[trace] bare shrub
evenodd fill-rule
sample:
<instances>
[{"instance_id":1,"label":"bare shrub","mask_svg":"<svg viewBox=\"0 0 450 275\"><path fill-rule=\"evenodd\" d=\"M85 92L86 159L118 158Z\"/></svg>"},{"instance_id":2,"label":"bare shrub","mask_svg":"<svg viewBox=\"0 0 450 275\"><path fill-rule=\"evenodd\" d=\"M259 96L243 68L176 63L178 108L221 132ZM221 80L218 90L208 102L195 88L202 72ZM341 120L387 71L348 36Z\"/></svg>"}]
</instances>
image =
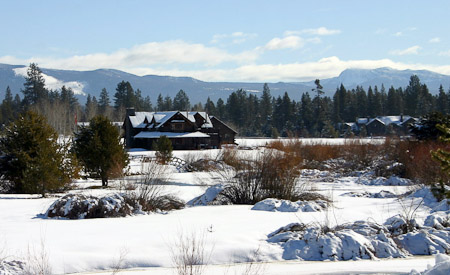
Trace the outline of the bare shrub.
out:
<instances>
[{"instance_id":1,"label":"bare shrub","mask_svg":"<svg viewBox=\"0 0 450 275\"><path fill-rule=\"evenodd\" d=\"M175 209L179 209L184 207L185 203L173 195L166 194L164 188L169 176L166 166L162 165L155 161L143 163L143 168L144 174L142 180L132 180L127 185L129 190L126 193L126 199L141 206L143 211L152 211L161 210L165 211Z\"/></svg>"},{"instance_id":2,"label":"bare shrub","mask_svg":"<svg viewBox=\"0 0 450 275\"><path fill-rule=\"evenodd\" d=\"M425 142L417 141L404 141L399 143L396 152L398 160L404 165L404 177L414 180L419 183L426 184L433 184L439 182L441 179L445 182L449 182L450 177L441 170L439 163L433 160L430 152L441 148L446 150L450 150L450 145L442 143L438 141L429 141Z\"/></svg>"},{"instance_id":3,"label":"bare shrub","mask_svg":"<svg viewBox=\"0 0 450 275\"><path fill-rule=\"evenodd\" d=\"M204 232L200 234L193 233L189 234L184 233L180 233L177 240L175 242L171 247L171 252L172 262L176 268L177 274L182 275L198 275L203 273L206 265L208 262L211 254L206 249L206 236Z\"/></svg>"},{"instance_id":4,"label":"bare shrub","mask_svg":"<svg viewBox=\"0 0 450 275\"><path fill-rule=\"evenodd\" d=\"M244 275L255 275L264 274L266 269L266 267L265 263L261 263L260 260L261 256L260 247L258 247L258 248L250 253L247 257L246 262L247 262L241 274Z\"/></svg>"},{"instance_id":5,"label":"bare shrub","mask_svg":"<svg viewBox=\"0 0 450 275\"><path fill-rule=\"evenodd\" d=\"M126 260L127 254L128 256L129 251L127 248L123 247L122 247L119 252L119 256L114 260L112 266L113 268L112 275L115 275L121 272L121 271L124 267Z\"/></svg>"},{"instance_id":6,"label":"bare shrub","mask_svg":"<svg viewBox=\"0 0 450 275\"><path fill-rule=\"evenodd\" d=\"M184 161L185 160L188 167L195 171L212 171L216 169L219 163L216 159L213 159L209 156L202 156L198 154L196 154L188 153L183 156Z\"/></svg>"},{"instance_id":7,"label":"bare shrub","mask_svg":"<svg viewBox=\"0 0 450 275\"><path fill-rule=\"evenodd\" d=\"M221 161L227 165L228 165L237 169L239 169L239 167L242 167L243 161L238 155L238 151L235 149L231 148L227 148L221 150L216 159L219 161Z\"/></svg>"},{"instance_id":8,"label":"bare shrub","mask_svg":"<svg viewBox=\"0 0 450 275\"><path fill-rule=\"evenodd\" d=\"M235 204L253 204L267 198L272 198L285 199L295 201L298 197L298 193L296 189L296 180L299 175L299 168L295 160L291 158L286 154L273 150L264 150L254 159L250 161L250 165L246 165L236 168L234 177L228 179L228 182L221 194Z\"/></svg>"},{"instance_id":9,"label":"bare shrub","mask_svg":"<svg viewBox=\"0 0 450 275\"><path fill-rule=\"evenodd\" d=\"M27 254L25 256L25 261L26 263L24 267L23 274L26 275L48 275L52 274L52 268L49 262L49 256L45 246L45 241L41 236L40 247L38 248L29 245L27 250Z\"/></svg>"}]
</instances>

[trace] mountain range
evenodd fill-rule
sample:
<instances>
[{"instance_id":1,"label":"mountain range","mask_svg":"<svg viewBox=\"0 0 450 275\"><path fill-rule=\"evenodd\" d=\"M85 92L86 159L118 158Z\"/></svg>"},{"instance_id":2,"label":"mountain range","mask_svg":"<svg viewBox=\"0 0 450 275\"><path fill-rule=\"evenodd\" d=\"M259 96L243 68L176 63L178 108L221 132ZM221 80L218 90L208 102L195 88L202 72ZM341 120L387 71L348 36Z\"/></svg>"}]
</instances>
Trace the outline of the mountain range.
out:
<instances>
[{"instance_id":1,"label":"mountain range","mask_svg":"<svg viewBox=\"0 0 450 275\"><path fill-rule=\"evenodd\" d=\"M192 103L205 102L208 96L215 102L218 98L226 99L230 93L239 89L257 93L262 91L264 83L228 82L207 82L188 77L180 77L149 75L140 76L113 69L101 69L90 71L61 70L41 68L48 88L57 89L64 85L73 89L80 102L85 102L87 94L98 97L102 89L106 87L112 101L118 83L122 81L129 81L135 90L140 89L144 97L148 95L154 104L160 92L163 96L169 95L173 97L181 88L187 93ZM327 96L332 96L341 83L349 90L359 85L366 89L370 86L374 87L376 85L380 88L383 83L387 91L390 86L407 87L411 75L417 75L422 83L426 84L432 94L436 94L440 85L447 91L450 86L450 76L424 70L397 70L389 68L380 68L376 69L346 69L339 76L326 79L321 79L321 83ZM19 93L23 88L24 78L28 66L0 64L0 98L4 97L6 87L9 86L14 94ZM277 97L287 92L292 99L299 100L303 92L310 92L315 86L314 81L307 82L286 82L268 83L273 96Z\"/></svg>"}]
</instances>

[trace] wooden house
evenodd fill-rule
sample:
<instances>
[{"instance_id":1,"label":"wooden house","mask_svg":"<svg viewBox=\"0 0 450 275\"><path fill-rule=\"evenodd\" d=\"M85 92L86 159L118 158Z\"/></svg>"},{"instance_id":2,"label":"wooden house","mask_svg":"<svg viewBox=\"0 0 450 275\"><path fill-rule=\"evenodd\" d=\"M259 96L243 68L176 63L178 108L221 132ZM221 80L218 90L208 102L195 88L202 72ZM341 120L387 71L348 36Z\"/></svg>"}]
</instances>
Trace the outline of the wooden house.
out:
<instances>
[{"instance_id":1,"label":"wooden house","mask_svg":"<svg viewBox=\"0 0 450 275\"><path fill-rule=\"evenodd\" d=\"M237 132L215 117L210 117L207 113L203 112L174 111L168 112L135 112L133 108L129 108L127 112L123 126L124 132L125 144L127 148L142 148L150 150L153 149L153 143L162 136L166 136L170 139L175 150L187 150L221 148L222 144L234 144Z\"/></svg>"}]
</instances>

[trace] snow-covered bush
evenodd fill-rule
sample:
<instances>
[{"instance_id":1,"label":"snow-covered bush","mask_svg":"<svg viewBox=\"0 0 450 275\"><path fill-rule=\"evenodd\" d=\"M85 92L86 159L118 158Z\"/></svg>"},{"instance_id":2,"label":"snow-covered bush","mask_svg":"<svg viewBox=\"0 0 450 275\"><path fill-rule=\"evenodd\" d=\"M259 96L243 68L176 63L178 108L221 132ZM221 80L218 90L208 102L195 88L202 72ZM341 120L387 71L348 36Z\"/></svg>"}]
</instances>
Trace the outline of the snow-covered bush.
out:
<instances>
[{"instance_id":1,"label":"snow-covered bush","mask_svg":"<svg viewBox=\"0 0 450 275\"><path fill-rule=\"evenodd\" d=\"M279 244L283 249L283 259L288 260L294 259L311 260L335 260L368 259L396 257L405 257L409 255L430 255L440 253L450 253L450 230L448 221L449 213L442 212L430 215L426 220L424 226L420 226L414 219L414 228L409 228L407 222L399 215L389 218L383 225L362 221L357 221L353 223L340 225L333 228L329 228L314 224L293 223L280 228L268 235L268 242Z\"/></svg>"},{"instance_id":2,"label":"snow-covered bush","mask_svg":"<svg viewBox=\"0 0 450 275\"><path fill-rule=\"evenodd\" d=\"M303 201L301 200L294 202L287 200L281 200L269 198L255 204L251 209L252 210L268 211L277 212L316 212L321 211L327 208L327 202L323 200L311 201Z\"/></svg>"},{"instance_id":3,"label":"snow-covered bush","mask_svg":"<svg viewBox=\"0 0 450 275\"><path fill-rule=\"evenodd\" d=\"M163 196L155 197L156 200L142 204L143 201L135 199L137 197L131 197L126 194L120 194L116 193L108 196L102 197L89 196L80 194L69 194L55 201L46 212L44 216L52 218L54 217L72 219L102 218L115 217L124 217L130 215L159 210L164 211L175 209L179 209L184 207L184 203L171 196Z\"/></svg>"},{"instance_id":4,"label":"snow-covered bush","mask_svg":"<svg viewBox=\"0 0 450 275\"><path fill-rule=\"evenodd\" d=\"M98 198L98 197L79 194L69 194L57 200L50 206L45 215L51 218L56 217L72 219L98 218L113 217L123 217L131 214L136 211L140 211L139 205L130 205L122 194L115 194L108 196Z\"/></svg>"},{"instance_id":5,"label":"snow-covered bush","mask_svg":"<svg viewBox=\"0 0 450 275\"><path fill-rule=\"evenodd\" d=\"M283 227L268 235L268 242L280 244L284 251L282 257L286 260L296 259L309 260L344 260L371 259L393 257L406 257L408 253L396 245L393 239L389 237L389 233L386 228L377 224L359 221L352 224L338 226L327 232L323 231L321 227L314 225L308 225L296 223Z\"/></svg>"}]
</instances>

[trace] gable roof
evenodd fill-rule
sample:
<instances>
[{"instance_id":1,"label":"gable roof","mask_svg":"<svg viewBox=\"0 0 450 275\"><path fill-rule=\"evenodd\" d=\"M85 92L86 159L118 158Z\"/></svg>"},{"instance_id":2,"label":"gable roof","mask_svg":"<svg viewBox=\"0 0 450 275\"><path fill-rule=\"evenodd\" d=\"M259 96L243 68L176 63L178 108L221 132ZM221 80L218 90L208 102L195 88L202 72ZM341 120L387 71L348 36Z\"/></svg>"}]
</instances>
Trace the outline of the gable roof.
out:
<instances>
[{"instance_id":1,"label":"gable roof","mask_svg":"<svg viewBox=\"0 0 450 275\"><path fill-rule=\"evenodd\" d=\"M368 125L376 121L381 123L385 125L395 124L396 125L401 125L408 120L413 119L415 119L408 115L403 115L405 116L379 116L375 118L370 119L366 118L358 118L357 121L358 124L364 124Z\"/></svg>"},{"instance_id":2,"label":"gable roof","mask_svg":"<svg viewBox=\"0 0 450 275\"><path fill-rule=\"evenodd\" d=\"M159 128L171 119L175 115L179 113L188 121L193 122L191 123L196 123L195 115L198 114L204 119L204 123L199 127L204 128L212 128L213 125L209 117L206 112L199 112L177 111L169 111L165 112L135 112L135 116L128 116L133 127L134 128L145 128L150 126L154 126L155 128Z\"/></svg>"}]
</instances>

